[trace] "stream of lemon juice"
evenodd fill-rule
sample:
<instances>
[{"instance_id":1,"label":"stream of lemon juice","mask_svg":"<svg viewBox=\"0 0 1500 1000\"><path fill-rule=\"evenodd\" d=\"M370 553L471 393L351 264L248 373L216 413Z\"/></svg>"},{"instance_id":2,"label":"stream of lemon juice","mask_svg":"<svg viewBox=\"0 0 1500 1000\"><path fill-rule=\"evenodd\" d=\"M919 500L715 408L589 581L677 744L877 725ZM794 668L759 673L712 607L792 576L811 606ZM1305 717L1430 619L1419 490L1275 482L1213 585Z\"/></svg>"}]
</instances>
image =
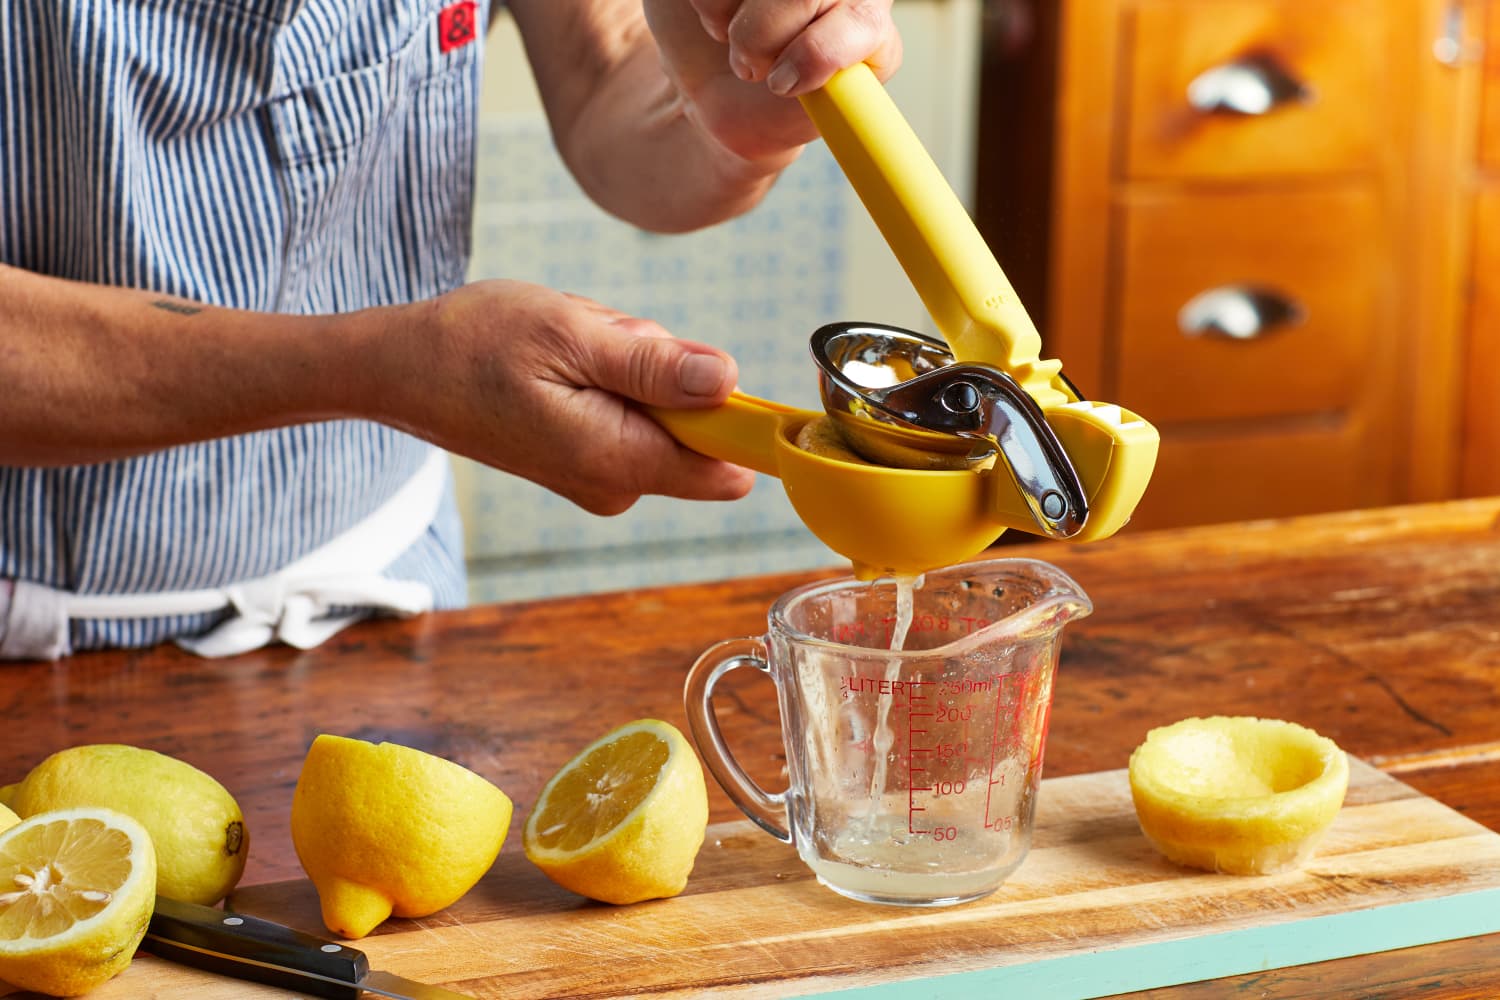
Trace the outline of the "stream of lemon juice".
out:
<instances>
[{"instance_id":1,"label":"stream of lemon juice","mask_svg":"<svg viewBox=\"0 0 1500 1000\"><path fill-rule=\"evenodd\" d=\"M888 761L895 737L890 725L890 715L902 663L901 657L893 656L887 664L884 684L878 697L877 718L872 737L872 751L875 757L871 780L868 810L866 814L867 825L883 812L882 806ZM915 590L921 583L921 577L898 576L893 579L895 590L895 614L889 648L894 652L903 651L914 615Z\"/></svg>"},{"instance_id":2,"label":"stream of lemon juice","mask_svg":"<svg viewBox=\"0 0 1500 1000\"><path fill-rule=\"evenodd\" d=\"M863 812L833 839L833 852L841 861L820 858L809 864L838 888L858 894L895 899L963 899L986 893L997 883L997 867L1006 853L1005 838L965 838L945 842L910 828L907 793L887 794L885 786L895 738L891 715L903 658L892 655L887 665L876 707L871 741L874 758L868 795ZM889 647L894 653L904 650L914 616L915 590L923 584L920 576L894 577L895 611ZM944 804L955 811L951 821L963 828L968 822L958 812L974 808L965 795Z\"/></svg>"}]
</instances>

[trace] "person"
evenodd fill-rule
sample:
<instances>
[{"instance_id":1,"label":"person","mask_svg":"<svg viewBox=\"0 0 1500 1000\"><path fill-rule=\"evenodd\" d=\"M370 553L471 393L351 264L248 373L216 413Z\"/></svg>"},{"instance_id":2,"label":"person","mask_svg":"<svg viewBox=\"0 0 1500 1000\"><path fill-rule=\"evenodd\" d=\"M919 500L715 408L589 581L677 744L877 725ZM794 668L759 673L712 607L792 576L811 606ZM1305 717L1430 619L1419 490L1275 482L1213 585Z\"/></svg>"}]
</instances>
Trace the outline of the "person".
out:
<instances>
[{"instance_id":1,"label":"person","mask_svg":"<svg viewBox=\"0 0 1500 1000\"><path fill-rule=\"evenodd\" d=\"M276 640L307 648L369 613L411 614L464 603L462 542L445 451L528 478L600 516L621 513L643 494L721 501L746 494L753 474L679 446L640 407L713 407L736 386L735 360L719 349L674 338L655 323L558 290L502 279L465 284L477 100L487 11L485 0L220 0L214 4L15 0L0 7L0 385L0 658L48 659L99 647L139 647L171 639L204 656L240 653ZM887 79L902 55L887 0L510 0L559 153L584 190L604 209L644 229L676 233L715 224L751 209L816 132L795 99L859 60Z\"/></svg>"}]
</instances>

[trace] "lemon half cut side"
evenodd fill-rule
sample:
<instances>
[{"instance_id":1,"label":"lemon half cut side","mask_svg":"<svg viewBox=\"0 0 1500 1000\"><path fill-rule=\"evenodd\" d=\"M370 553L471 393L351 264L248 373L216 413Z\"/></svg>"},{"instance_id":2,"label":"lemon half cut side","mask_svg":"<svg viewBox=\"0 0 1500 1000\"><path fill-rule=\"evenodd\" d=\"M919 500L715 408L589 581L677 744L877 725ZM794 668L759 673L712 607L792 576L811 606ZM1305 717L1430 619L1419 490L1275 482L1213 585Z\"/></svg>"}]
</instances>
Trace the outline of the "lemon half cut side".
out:
<instances>
[{"instance_id":1,"label":"lemon half cut side","mask_svg":"<svg viewBox=\"0 0 1500 1000\"><path fill-rule=\"evenodd\" d=\"M1168 859L1189 867L1240 875L1270 874L1295 868L1307 861L1342 806L1350 774L1346 754L1331 740L1295 723L1272 719L1218 716L1186 719L1151 731L1129 759L1129 781L1137 817L1145 837Z\"/></svg>"},{"instance_id":2,"label":"lemon half cut side","mask_svg":"<svg viewBox=\"0 0 1500 1000\"><path fill-rule=\"evenodd\" d=\"M546 783L522 830L525 853L551 880L581 895L604 902L622 904L677 895L684 889L706 834L708 811L707 793L702 768L689 741L670 723L644 718L621 726L585 747Z\"/></svg>"},{"instance_id":3,"label":"lemon half cut side","mask_svg":"<svg viewBox=\"0 0 1500 1000\"><path fill-rule=\"evenodd\" d=\"M36 815L0 833L0 979L26 989L54 996L75 996L88 992L122 971L130 962L148 926L155 905L156 859L150 836L139 822L122 813L102 808L81 807Z\"/></svg>"},{"instance_id":4,"label":"lemon half cut side","mask_svg":"<svg viewBox=\"0 0 1500 1000\"><path fill-rule=\"evenodd\" d=\"M93 744L70 747L52 754L36 765L15 789L11 807L22 818L56 810L80 807L103 807L131 816L148 830L156 854L159 894L176 900L211 905L224 898L240 881L248 858L249 837L240 805L217 779L181 759L141 747L118 744Z\"/></svg>"}]
</instances>

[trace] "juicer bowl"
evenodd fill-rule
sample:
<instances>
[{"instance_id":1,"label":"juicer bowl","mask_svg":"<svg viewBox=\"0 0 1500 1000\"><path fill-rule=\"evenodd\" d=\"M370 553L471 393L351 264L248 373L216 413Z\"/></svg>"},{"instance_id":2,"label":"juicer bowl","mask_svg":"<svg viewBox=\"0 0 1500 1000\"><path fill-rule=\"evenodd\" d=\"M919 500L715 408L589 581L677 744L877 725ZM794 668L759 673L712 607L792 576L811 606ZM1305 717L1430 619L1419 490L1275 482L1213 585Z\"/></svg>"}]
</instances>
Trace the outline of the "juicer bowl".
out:
<instances>
[{"instance_id":1,"label":"juicer bowl","mask_svg":"<svg viewBox=\"0 0 1500 1000\"><path fill-rule=\"evenodd\" d=\"M963 470L994 463L994 448L985 441L923 426L875 398L880 392L956 362L945 342L905 329L873 323L840 323L822 327L813 334L809 347L819 370L819 388L824 409L837 432L854 452L874 464L906 469Z\"/></svg>"}]
</instances>

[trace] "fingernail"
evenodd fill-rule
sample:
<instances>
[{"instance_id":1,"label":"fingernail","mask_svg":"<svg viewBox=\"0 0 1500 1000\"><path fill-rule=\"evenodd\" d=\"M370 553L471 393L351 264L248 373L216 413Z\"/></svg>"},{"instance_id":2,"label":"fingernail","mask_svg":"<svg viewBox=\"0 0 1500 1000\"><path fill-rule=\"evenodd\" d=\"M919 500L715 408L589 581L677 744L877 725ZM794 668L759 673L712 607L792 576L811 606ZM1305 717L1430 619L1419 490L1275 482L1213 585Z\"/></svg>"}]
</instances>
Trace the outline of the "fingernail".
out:
<instances>
[{"instance_id":1,"label":"fingernail","mask_svg":"<svg viewBox=\"0 0 1500 1000\"><path fill-rule=\"evenodd\" d=\"M731 69L738 78L746 82L753 82L755 78L754 69L748 60L738 53L731 53L730 59Z\"/></svg>"},{"instance_id":2,"label":"fingernail","mask_svg":"<svg viewBox=\"0 0 1500 1000\"><path fill-rule=\"evenodd\" d=\"M768 76L767 81L768 89L777 96L786 96L797 84L799 80L799 74L795 67L787 63L782 63L774 68Z\"/></svg>"},{"instance_id":3,"label":"fingernail","mask_svg":"<svg viewBox=\"0 0 1500 1000\"><path fill-rule=\"evenodd\" d=\"M679 375L679 385L686 394L697 396L710 396L718 392L727 374L727 368L723 359L715 355L695 354L686 358L681 365Z\"/></svg>"}]
</instances>

